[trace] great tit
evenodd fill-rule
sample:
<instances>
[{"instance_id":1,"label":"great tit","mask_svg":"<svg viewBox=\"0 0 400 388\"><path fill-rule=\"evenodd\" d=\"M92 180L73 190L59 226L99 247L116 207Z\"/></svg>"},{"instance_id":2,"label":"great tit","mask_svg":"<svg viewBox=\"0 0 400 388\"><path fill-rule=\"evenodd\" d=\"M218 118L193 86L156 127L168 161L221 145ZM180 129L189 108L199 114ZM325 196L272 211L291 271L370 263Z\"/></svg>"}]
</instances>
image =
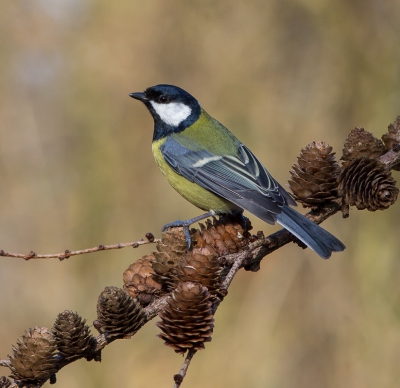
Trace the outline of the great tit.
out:
<instances>
[{"instance_id":1,"label":"great tit","mask_svg":"<svg viewBox=\"0 0 400 388\"><path fill-rule=\"evenodd\" d=\"M279 223L324 259L330 258L332 252L345 250L344 244L331 234L290 207L297 204L292 198L272 176L250 150L243 144L225 127L206 112L195 98L183 89L171 85L161 84L149 88L142 92L130 93L131 97L144 103L154 119L154 129L152 145L153 154L160 169L174 189L190 202L207 213L185 221L176 221L164 226L163 230L173 226L183 226L190 248L190 240L189 225L210 216L226 214L242 214L244 209L270 224Z\"/></svg>"}]
</instances>

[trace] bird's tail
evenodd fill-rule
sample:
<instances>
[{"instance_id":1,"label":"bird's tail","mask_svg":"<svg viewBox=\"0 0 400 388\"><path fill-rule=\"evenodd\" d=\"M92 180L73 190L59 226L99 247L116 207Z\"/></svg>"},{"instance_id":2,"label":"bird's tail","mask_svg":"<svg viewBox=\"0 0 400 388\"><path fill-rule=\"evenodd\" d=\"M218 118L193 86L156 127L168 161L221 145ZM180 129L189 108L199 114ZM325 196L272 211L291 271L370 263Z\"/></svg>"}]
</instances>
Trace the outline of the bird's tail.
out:
<instances>
[{"instance_id":1,"label":"bird's tail","mask_svg":"<svg viewBox=\"0 0 400 388\"><path fill-rule=\"evenodd\" d=\"M330 257L332 252L342 251L345 249L345 245L337 238L318 225L288 206L283 206L281 209L281 213L277 215L277 222L289 231L305 244L313 250L320 256L326 260Z\"/></svg>"}]
</instances>

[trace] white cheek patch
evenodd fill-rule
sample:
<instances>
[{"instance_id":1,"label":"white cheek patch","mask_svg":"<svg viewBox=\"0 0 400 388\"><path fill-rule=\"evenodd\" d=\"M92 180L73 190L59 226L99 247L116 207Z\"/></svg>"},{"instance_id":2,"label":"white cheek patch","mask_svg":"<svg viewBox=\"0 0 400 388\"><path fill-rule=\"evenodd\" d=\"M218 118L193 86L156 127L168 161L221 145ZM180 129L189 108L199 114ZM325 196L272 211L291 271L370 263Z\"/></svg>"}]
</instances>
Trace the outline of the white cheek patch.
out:
<instances>
[{"instance_id":1,"label":"white cheek patch","mask_svg":"<svg viewBox=\"0 0 400 388\"><path fill-rule=\"evenodd\" d=\"M177 102L173 102L166 104L162 104L151 101L150 102L156 112L160 117L163 122L169 125L176 127L182 122L188 118L192 112L191 108L186 105L182 103Z\"/></svg>"}]
</instances>

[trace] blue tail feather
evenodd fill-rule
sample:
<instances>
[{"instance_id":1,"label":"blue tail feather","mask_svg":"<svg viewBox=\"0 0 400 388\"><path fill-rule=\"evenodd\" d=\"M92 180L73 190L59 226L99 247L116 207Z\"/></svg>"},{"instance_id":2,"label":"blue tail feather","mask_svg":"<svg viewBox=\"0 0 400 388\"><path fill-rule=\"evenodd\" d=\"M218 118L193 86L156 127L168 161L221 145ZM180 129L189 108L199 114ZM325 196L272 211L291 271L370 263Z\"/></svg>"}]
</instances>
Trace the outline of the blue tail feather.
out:
<instances>
[{"instance_id":1,"label":"blue tail feather","mask_svg":"<svg viewBox=\"0 0 400 388\"><path fill-rule=\"evenodd\" d=\"M324 229L296 211L288 206L283 206L281 209L281 213L276 216L278 223L288 230L300 240L314 251L320 256L325 259L329 258L333 252L343 251L345 249L345 245L341 241Z\"/></svg>"}]
</instances>

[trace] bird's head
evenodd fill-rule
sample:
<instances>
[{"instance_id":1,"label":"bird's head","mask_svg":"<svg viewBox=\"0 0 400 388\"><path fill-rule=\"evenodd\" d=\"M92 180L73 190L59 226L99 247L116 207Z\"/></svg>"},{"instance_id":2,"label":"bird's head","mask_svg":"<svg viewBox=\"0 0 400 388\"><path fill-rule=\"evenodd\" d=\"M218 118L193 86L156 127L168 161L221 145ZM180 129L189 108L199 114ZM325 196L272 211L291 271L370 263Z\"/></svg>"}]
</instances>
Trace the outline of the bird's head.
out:
<instances>
[{"instance_id":1,"label":"bird's head","mask_svg":"<svg viewBox=\"0 0 400 388\"><path fill-rule=\"evenodd\" d=\"M201 111L200 105L194 97L184 90L176 86L163 84L147 88L144 92L137 92L129 94L131 97L144 103L152 115L155 123L155 131L153 140L157 140L170 134L180 132L194 123L199 118Z\"/></svg>"}]
</instances>

